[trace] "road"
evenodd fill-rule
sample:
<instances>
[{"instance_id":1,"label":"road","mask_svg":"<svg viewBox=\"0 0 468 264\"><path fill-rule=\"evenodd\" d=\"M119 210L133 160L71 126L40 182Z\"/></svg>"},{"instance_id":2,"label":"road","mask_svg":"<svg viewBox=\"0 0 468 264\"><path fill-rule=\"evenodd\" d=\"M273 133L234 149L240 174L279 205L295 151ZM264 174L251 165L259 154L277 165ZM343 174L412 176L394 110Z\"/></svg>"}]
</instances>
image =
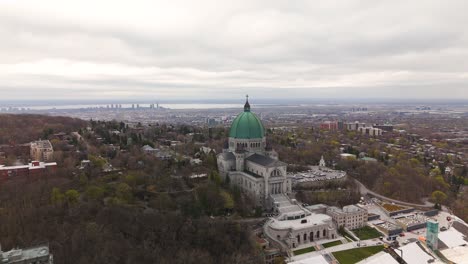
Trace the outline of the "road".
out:
<instances>
[{"instance_id":1,"label":"road","mask_svg":"<svg viewBox=\"0 0 468 264\"><path fill-rule=\"evenodd\" d=\"M381 245L384 243L378 239L367 239L369 240L364 240L360 241L361 245L362 246L358 246L358 242L355 241L339 245L332 247L326 248L316 251L299 255L292 257L292 260L296 261L306 259L313 256L318 255L332 254L334 252L346 250L363 247L367 247Z\"/></svg>"},{"instance_id":2,"label":"road","mask_svg":"<svg viewBox=\"0 0 468 264\"><path fill-rule=\"evenodd\" d=\"M364 195L368 194L380 199L383 200L406 206L422 208L426 208L426 209L435 207L434 206L434 204L427 201L423 204L408 203L408 202L401 201L386 197L370 190L364 185L360 182L358 180L354 179L358 186L361 194Z\"/></svg>"}]
</instances>

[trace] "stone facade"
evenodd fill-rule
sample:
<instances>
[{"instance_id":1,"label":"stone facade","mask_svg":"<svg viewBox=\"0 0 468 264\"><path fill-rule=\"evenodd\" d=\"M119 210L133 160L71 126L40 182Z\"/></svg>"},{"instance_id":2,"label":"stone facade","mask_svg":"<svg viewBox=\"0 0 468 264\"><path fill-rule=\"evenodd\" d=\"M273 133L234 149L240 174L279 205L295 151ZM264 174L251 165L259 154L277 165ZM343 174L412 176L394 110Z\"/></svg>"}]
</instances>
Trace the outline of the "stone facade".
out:
<instances>
[{"instance_id":1,"label":"stone facade","mask_svg":"<svg viewBox=\"0 0 468 264\"><path fill-rule=\"evenodd\" d=\"M30 156L31 160L41 161L45 162L52 161L53 159L53 148L49 140L40 140L38 141L32 142L30 148Z\"/></svg>"},{"instance_id":2,"label":"stone facade","mask_svg":"<svg viewBox=\"0 0 468 264\"><path fill-rule=\"evenodd\" d=\"M226 148L217 157L218 169L222 179L240 187L243 192L247 194L255 201L257 205L268 209L272 209L271 194L291 193L291 180L287 176L287 164L278 160L278 154L273 150L268 150L266 144L266 138L264 134L264 128L259 118L254 114L250 112L250 106L247 100L243 113L239 114L232 124Z\"/></svg>"},{"instance_id":3,"label":"stone facade","mask_svg":"<svg viewBox=\"0 0 468 264\"><path fill-rule=\"evenodd\" d=\"M336 229L330 216L323 214L311 214L303 218L295 220L275 221L269 225L270 233L273 234L279 240L285 242L289 248L295 248L301 245L316 242L325 239L334 239L338 238Z\"/></svg>"},{"instance_id":4,"label":"stone facade","mask_svg":"<svg viewBox=\"0 0 468 264\"><path fill-rule=\"evenodd\" d=\"M331 216L333 220L336 224L339 227L343 226L344 227L351 230L363 227L365 226L368 219L368 211L365 209L354 205L343 206L343 210L337 207L329 207L327 210L327 214Z\"/></svg>"},{"instance_id":5,"label":"stone facade","mask_svg":"<svg viewBox=\"0 0 468 264\"><path fill-rule=\"evenodd\" d=\"M275 206L275 210L279 214L266 223L266 233L270 239L280 241L285 244L288 248L295 248L307 244L317 243L321 240L331 240L338 239L337 230L332 218L328 215L302 207L295 199L291 199L283 194L272 195Z\"/></svg>"}]
</instances>

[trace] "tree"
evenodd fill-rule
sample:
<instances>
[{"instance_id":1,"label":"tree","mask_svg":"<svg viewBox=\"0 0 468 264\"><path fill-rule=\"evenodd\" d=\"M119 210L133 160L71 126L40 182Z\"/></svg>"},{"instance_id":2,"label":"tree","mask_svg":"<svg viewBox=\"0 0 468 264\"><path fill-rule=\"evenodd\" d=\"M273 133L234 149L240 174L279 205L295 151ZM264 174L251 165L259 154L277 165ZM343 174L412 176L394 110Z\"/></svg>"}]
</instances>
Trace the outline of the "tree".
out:
<instances>
[{"instance_id":1,"label":"tree","mask_svg":"<svg viewBox=\"0 0 468 264\"><path fill-rule=\"evenodd\" d=\"M226 191L222 190L224 191L221 191L221 196L223 197L224 201L224 208L227 209L232 210L234 207L234 201L232 195Z\"/></svg>"},{"instance_id":2,"label":"tree","mask_svg":"<svg viewBox=\"0 0 468 264\"><path fill-rule=\"evenodd\" d=\"M130 203L132 200L132 191L131 187L127 184L125 183L121 183L117 186L116 193L117 198L128 203Z\"/></svg>"},{"instance_id":3,"label":"tree","mask_svg":"<svg viewBox=\"0 0 468 264\"><path fill-rule=\"evenodd\" d=\"M69 205L74 204L78 202L79 198L80 195L78 191L73 189L72 189L65 191L65 199Z\"/></svg>"},{"instance_id":4,"label":"tree","mask_svg":"<svg viewBox=\"0 0 468 264\"><path fill-rule=\"evenodd\" d=\"M106 160L104 158L95 156L90 154L89 159L94 167L98 168L102 168L106 163Z\"/></svg>"},{"instance_id":5,"label":"tree","mask_svg":"<svg viewBox=\"0 0 468 264\"><path fill-rule=\"evenodd\" d=\"M438 190L436 191L434 191L431 196L435 203L440 204L446 200L447 199L447 195L443 192Z\"/></svg>"},{"instance_id":6,"label":"tree","mask_svg":"<svg viewBox=\"0 0 468 264\"><path fill-rule=\"evenodd\" d=\"M218 185L220 185L222 181L220 176L218 172L213 170L212 170L209 175L209 179Z\"/></svg>"},{"instance_id":7,"label":"tree","mask_svg":"<svg viewBox=\"0 0 468 264\"><path fill-rule=\"evenodd\" d=\"M102 188L93 185L93 186L88 187L86 190L86 197L93 200L99 200L103 198L104 196L105 190Z\"/></svg>"},{"instance_id":8,"label":"tree","mask_svg":"<svg viewBox=\"0 0 468 264\"><path fill-rule=\"evenodd\" d=\"M57 205L63 204L64 196L61 192L59 188L54 187L52 190L51 196L51 200L52 204Z\"/></svg>"}]
</instances>

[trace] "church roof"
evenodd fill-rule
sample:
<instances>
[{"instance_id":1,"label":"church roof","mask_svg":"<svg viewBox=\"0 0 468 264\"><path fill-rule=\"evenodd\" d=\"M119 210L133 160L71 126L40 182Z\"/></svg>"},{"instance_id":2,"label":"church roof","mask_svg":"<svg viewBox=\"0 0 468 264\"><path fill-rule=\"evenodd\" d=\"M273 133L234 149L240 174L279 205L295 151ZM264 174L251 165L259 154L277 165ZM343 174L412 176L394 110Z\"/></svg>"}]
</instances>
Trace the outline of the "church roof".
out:
<instances>
[{"instance_id":1,"label":"church roof","mask_svg":"<svg viewBox=\"0 0 468 264\"><path fill-rule=\"evenodd\" d=\"M261 155L256 153L252 155L245 159L247 160L260 165L267 167L282 166L286 165L286 163L273 159L267 156Z\"/></svg>"},{"instance_id":2,"label":"church roof","mask_svg":"<svg viewBox=\"0 0 468 264\"><path fill-rule=\"evenodd\" d=\"M229 137L233 138L248 139L254 139L258 138L259 139L263 138L265 134L263 125L261 121L254 113L250 112L250 105L247 101L244 107L244 112L240 113L234 120L231 126Z\"/></svg>"},{"instance_id":3,"label":"church roof","mask_svg":"<svg viewBox=\"0 0 468 264\"><path fill-rule=\"evenodd\" d=\"M219 156L223 158L225 160L235 160L235 155L231 152L227 152L225 153L221 153Z\"/></svg>"}]
</instances>

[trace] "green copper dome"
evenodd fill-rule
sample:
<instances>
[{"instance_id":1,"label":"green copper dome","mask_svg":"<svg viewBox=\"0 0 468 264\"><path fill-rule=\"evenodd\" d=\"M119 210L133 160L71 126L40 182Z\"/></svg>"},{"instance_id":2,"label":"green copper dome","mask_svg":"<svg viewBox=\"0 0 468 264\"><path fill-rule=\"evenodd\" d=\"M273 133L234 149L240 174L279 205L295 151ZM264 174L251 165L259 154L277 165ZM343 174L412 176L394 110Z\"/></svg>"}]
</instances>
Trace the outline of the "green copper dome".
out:
<instances>
[{"instance_id":1,"label":"green copper dome","mask_svg":"<svg viewBox=\"0 0 468 264\"><path fill-rule=\"evenodd\" d=\"M229 137L234 138L246 139L263 138L264 136L264 128L259 118L255 114L250 112L250 105L247 100L244 108L244 112L240 113L235 119L231 125Z\"/></svg>"}]
</instances>

